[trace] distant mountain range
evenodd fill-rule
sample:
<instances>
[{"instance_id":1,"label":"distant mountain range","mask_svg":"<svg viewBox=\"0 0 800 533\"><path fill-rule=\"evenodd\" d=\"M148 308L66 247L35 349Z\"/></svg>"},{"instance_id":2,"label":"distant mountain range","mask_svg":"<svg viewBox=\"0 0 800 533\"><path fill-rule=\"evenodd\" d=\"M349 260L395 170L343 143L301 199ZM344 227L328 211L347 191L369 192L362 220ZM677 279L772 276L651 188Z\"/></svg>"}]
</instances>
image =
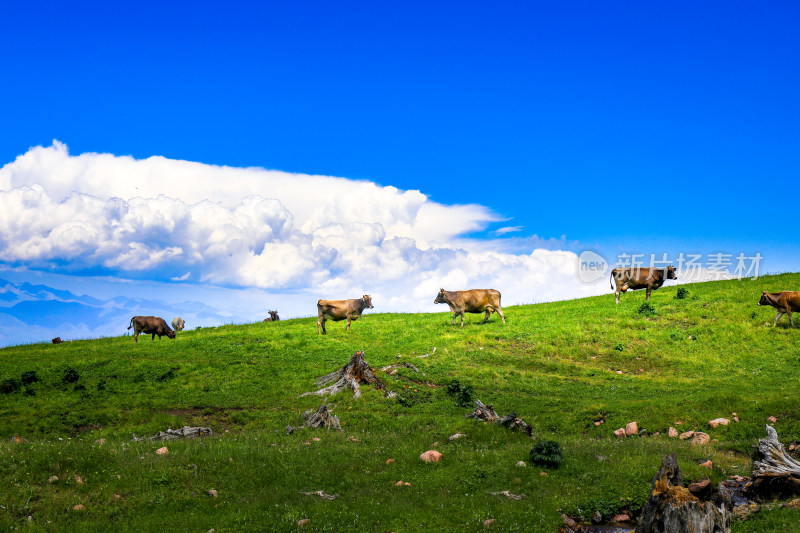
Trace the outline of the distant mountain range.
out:
<instances>
[{"instance_id":1,"label":"distant mountain range","mask_svg":"<svg viewBox=\"0 0 800 533\"><path fill-rule=\"evenodd\" d=\"M131 317L137 315L150 315L161 316L169 323L173 317L180 316L185 319L187 328L246 321L235 317L221 315L220 311L200 302L183 302L175 304L168 304L162 301L123 297L101 300L85 295L77 295L67 290L61 290L46 286L27 283L14 283L0 278L0 346L40 342L49 342L56 337L68 340L122 335L126 334Z\"/></svg>"}]
</instances>

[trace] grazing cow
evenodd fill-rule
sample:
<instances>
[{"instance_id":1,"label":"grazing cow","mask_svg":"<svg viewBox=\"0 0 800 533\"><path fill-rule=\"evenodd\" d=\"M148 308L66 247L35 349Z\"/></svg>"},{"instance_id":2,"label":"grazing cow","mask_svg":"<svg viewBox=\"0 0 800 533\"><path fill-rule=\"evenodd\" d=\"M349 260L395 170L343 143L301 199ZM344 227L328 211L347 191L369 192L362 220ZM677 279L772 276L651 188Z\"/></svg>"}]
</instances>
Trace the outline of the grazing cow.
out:
<instances>
[{"instance_id":1,"label":"grazing cow","mask_svg":"<svg viewBox=\"0 0 800 533\"><path fill-rule=\"evenodd\" d=\"M177 331L181 331L183 330L185 325L185 321L180 317L174 317L171 323L173 330Z\"/></svg>"},{"instance_id":2,"label":"grazing cow","mask_svg":"<svg viewBox=\"0 0 800 533\"><path fill-rule=\"evenodd\" d=\"M648 267L616 268L612 270L611 277L616 283L615 297L617 305L620 300L620 292L625 292L629 289L634 290L646 288L646 300L650 299L651 291L660 288L667 278L677 280L676 272L674 266L671 265L663 268ZM610 280L611 289L614 289L614 284Z\"/></svg>"},{"instance_id":3,"label":"grazing cow","mask_svg":"<svg viewBox=\"0 0 800 533\"><path fill-rule=\"evenodd\" d=\"M463 291L445 291L442 287L433 303L447 303L453 313L453 325L455 325L457 316L461 315L461 326L464 327L464 313L478 313L485 312L485 316L481 324L486 323L493 312L497 312L501 317L503 324L505 324L505 319L501 307L501 295L499 291L492 289L475 289Z\"/></svg>"},{"instance_id":4,"label":"grazing cow","mask_svg":"<svg viewBox=\"0 0 800 533\"><path fill-rule=\"evenodd\" d=\"M152 334L151 340L153 340L157 334L160 338L164 335L171 339L175 339L175 333L167 324L163 318L152 316L134 316L131 320L128 329L134 328L134 339L137 343L139 333Z\"/></svg>"},{"instance_id":5,"label":"grazing cow","mask_svg":"<svg viewBox=\"0 0 800 533\"><path fill-rule=\"evenodd\" d=\"M359 299L337 300L319 300L317 305L318 309L318 334L326 334L325 323L328 319L335 321L339 321L347 319L347 331L349 331L351 322L357 320L365 309L374 307L370 295L365 295Z\"/></svg>"},{"instance_id":6,"label":"grazing cow","mask_svg":"<svg viewBox=\"0 0 800 533\"><path fill-rule=\"evenodd\" d=\"M269 310L268 313L271 315L263 321L266 322L272 322L279 321L280 319L278 315L278 311L276 310Z\"/></svg>"},{"instance_id":7,"label":"grazing cow","mask_svg":"<svg viewBox=\"0 0 800 533\"><path fill-rule=\"evenodd\" d=\"M775 320L773 326L777 326L778 321L784 313L788 314L792 328L794 326L792 312L800 312L800 291L784 291L776 293L771 293L764 291L758 303L759 306L765 305L769 305L773 307L777 310L777 315Z\"/></svg>"}]
</instances>

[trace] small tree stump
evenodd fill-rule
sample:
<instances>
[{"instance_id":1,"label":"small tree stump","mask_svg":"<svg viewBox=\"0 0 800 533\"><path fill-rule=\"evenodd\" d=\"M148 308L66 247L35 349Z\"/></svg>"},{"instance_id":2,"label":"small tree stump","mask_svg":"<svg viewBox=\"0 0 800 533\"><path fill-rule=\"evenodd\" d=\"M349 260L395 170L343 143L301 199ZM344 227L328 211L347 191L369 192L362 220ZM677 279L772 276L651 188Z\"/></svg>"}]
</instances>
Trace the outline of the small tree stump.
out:
<instances>
[{"instance_id":1,"label":"small tree stump","mask_svg":"<svg viewBox=\"0 0 800 533\"><path fill-rule=\"evenodd\" d=\"M369 384L374 385L377 390L385 390L385 387L381 380L374 375L373 371L369 365L365 360L363 351L359 351L354 353L349 362L341 368L327 375L321 377L316 380L318 386L321 386L332 381L337 380L331 385L318 390L301 394L301 396L314 395L332 395L349 388L353 390L355 399L361 397L360 384Z\"/></svg>"},{"instance_id":2,"label":"small tree stump","mask_svg":"<svg viewBox=\"0 0 800 533\"><path fill-rule=\"evenodd\" d=\"M307 427L334 429L341 430L340 422L337 416L330 413L326 405L322 404L316 411L307 411L304 415L305 420L306 420L301 429Z\"/></svg>"},{"instance_id":3,"label":"small tree stump","mask_svg":"<svg viewBox=\"0 0 800 533\"><path fill-rule=\"evenodd\" d=\"M703 502L682 485L682 473L678 465L676 453L663 457L661 467L653 481L653 490L641 515L639 524L636 528L635 533L730 533L731 511L732 506L725 494L717 489L713 492L711 500Z\"/></svg>"},{"instance_id":4,"label":"small tree stump","mask_svg":"<svg viewBox=\"0 0 800 533\"><path fill-rule=\"evenodd\" d=\"M761 496L768 497L776 496L781 497L787 497L800 491L800 463L791 457L780 442L776 431L772 426L766 425L767 437L759 440L755 454L751 480L744 488L747 492Z\"/></svg>"},{"instance_id":5,"label":"small tree stump","mask_svg":"<svg viewBox=\"0 0 800 533\"><path fill-rule=\"evenodd\" d=\"M512 430L518 429L526 432L529 436L533 437L533 428L523 420L517 417L515 411L501 418L495 411L492 404L488 405L483 404L479 399L475 401L476 408L474 412L466 415L467 418L474 418L488 422L498 423Z\"/></svg>"}]
</instances>

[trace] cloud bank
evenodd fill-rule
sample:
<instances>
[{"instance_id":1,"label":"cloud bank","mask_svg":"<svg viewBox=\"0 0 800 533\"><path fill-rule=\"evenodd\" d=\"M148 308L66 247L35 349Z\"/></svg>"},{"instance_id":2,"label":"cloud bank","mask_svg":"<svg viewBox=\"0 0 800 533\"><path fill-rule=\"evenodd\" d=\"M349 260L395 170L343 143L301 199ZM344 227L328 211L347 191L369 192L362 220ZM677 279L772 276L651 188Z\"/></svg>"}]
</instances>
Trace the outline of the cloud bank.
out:
<instances>
[{"instance_id":1,"label":"cloud bank","mask_svg":"<svg viewBox=\"0 0 800 533\"><path fill-rule=\"evenodd\" d=\"M56 141L50 147L35 147L0 169L0 259L7 264L51 271L100 274L161 281L204 283L232 287L246 287L345 298L371 293L382 310L429 310L438 288L494 287L502 291L505 305L582 296L601 292L598 286L579 283L576 276L577 255L570 251L535 249L529 253L509 252L463 236L503 219L482 205L447 205L431 201L425 194L370 182L252 168L235 168L153 157L142 160L108 154L70 155L65 145ZM519 230L510 226L497 231L498 235Z\"/></svg>"}]
</instances>

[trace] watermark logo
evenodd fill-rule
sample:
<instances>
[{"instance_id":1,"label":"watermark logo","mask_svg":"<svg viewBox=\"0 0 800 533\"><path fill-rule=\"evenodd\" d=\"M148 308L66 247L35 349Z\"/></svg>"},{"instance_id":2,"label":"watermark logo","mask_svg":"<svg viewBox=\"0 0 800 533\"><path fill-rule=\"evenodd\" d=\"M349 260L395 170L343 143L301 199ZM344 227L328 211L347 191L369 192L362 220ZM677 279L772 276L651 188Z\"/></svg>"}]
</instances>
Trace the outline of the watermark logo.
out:
<instances>
[{"instance_id":1,"label":"watermark logo","mask_svg":"<svg viewBox=\"0 0 800 533\"><path fill-rule=\"evenodd\" d=\"M585 283L591 283L605 276L608 270L609 264L602 256L589 250L585 250L579 255L578 270L578 276L581 281Z\"/></svg>"}]
</instances>

